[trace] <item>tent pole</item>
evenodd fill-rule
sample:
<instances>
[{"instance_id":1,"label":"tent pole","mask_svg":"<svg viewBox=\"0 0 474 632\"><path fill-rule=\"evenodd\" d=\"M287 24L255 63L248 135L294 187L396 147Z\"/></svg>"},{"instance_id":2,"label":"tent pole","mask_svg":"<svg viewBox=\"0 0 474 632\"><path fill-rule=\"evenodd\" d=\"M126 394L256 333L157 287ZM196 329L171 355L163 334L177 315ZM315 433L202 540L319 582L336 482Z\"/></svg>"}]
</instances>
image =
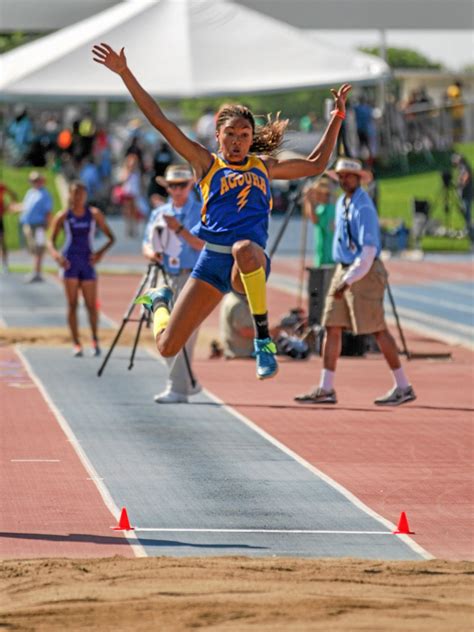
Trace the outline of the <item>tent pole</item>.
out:
<instances>
[{"instance_id":1,"label":"tent pole","mask_svg":"<svg viewBox=\"0 0 474 632\"><path fill-rule=\"evenodd\" d=\"M108 108L108 102L106 98L102 98L97 101L97 121L102 124L106 124L108 121L108 113L109 115Z\"/></svg>"}]
</instances>

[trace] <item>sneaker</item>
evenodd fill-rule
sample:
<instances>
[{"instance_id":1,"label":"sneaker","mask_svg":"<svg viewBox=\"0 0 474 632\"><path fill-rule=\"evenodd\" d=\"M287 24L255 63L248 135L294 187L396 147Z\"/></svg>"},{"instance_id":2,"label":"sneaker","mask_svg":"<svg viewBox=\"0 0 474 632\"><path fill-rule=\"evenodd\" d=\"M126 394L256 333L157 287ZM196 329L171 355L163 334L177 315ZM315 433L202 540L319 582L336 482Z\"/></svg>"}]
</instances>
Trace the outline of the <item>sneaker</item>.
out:
<instances>
[{"instance_id":1,"label":"sneaker","mask_svg":"<svg viewBox=\"0 0 474 632\"><path fill-rule=\"evenodd\" d=\"M77 344L73 346L73 357L82 357L83 355L83 350L81 345L79 344Z\"/></svg>"},{"instance_id":2,"label":"sneaker","mask_svg":"<svg viewBox=\"0 0 474 632\"><path fill-rule=\"evenodd\" d=\"M188 399L187 395L175 392L170 389L167 389L162 393L155 396L154 399L155 403L166 404L187 403Z\"/></svg>"},{"instance_id":3,"label":"sneaker","mask_svg":"<svg viewBox=\"0 0 474 632\"><path fill-rule=\"evenodd\" d=\"M173 296L173 292L171 288L167 286L163 286L159 288L151 288L142 295L135 299L134 303L142 305L149 311L153 313L159 305L163 305L171 312L171 303Z\"/></svg>"},{"instance_id":4,"label":"sneaker","mask_svg":"<svg viewBox=\"0 0 474 632\"><path fill-rule=\"evenodd\" d=\"M385 395L381 397L374 400L374 404L382 406L397 406L407 402L412 401L416 399L416 395L411 385L407 386L409 387L403 388L395 386Z\"/></svg>"},{"instance_id":5,"label":"sneaker","mask_svg":"<svg viewBox=\"0 0 474 632\"><path fill-rule=\"evenodd\" d=\"M275 355L277 351L275 344L270 338L261 339L255 338L254 341L254 347L256 362L256 372L257 378L262 380L273 377L278 371L278 364Z\"/></svg>"},{"instance_id":6,"label":"sneaker","mask_svg":"<svg viewBox=\"0 0 474 632\"><path fill-rule=\"evenodd\" d=\"M307 393L295 396L293 400L299 403L324 404L336 404L337 400L336 393L334 389L328 391L321 388L320 386L315 389Z\"/></svg>"},{"instance_id":7,"label":"sneaker","mask_svg":"<svg viewBox=\"0 0 474 632\"><path fill-rule=\"evenodd\" d=\"M31 283L42 282L44 281L43 277L39 274L38 274L35 273L30 275L25 278L25 283Z\"/></svg>"}]
</instances>

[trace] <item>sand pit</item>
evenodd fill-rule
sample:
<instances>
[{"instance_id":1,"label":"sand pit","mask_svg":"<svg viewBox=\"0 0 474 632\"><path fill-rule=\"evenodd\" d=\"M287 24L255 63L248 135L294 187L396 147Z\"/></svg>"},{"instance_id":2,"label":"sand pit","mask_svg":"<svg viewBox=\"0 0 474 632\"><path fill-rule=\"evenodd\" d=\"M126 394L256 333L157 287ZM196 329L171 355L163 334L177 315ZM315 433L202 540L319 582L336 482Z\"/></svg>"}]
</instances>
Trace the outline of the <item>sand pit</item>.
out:
<instances>
[{"instance_id":1,"label":"sand pit","mask_svg":"<svg viewBox=\"0 0 474 632\"><path fill-rule=\"evenodd\" d=\"M197 629L232 632L251 630L278 632L317 630L325 631L458 632L471 630L474 619L473 592L474 563L433 561L417 562L384 562L348 559L331 560L222 558L161 558L129 559L117 558L79 560L65 559L4 561L0 573L0 628L11 630L57 631L72 630L182 631Z\"/></svg>"}]
</instances>

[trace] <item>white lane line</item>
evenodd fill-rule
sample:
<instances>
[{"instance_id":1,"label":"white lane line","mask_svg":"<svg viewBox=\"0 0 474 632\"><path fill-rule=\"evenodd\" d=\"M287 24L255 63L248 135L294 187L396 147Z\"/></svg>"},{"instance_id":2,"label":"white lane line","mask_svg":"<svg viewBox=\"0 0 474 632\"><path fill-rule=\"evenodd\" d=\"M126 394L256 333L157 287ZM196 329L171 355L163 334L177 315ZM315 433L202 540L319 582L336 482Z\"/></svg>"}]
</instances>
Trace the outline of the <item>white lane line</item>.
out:
<instances>
[{"instance_id":1,"label":"white lane line","mask_svg":"<svg viewBox=\"0 0 474 632\"><path fill-rule=\"evenodd\" d=\"M450 284L446 282L433 282L429 283L429 287L435 287L452 294L458 294L470 298L472 302L474 299L474 287L469 288L461 286L455 285Z\"/></svg>"},{"instance_id":2,"label":"white lane line","mask_svg":"<svg viewBox=\"0 0 474 632\"><path fill-rule=\"evenodd\" d=\"M22 362L28 374L37 387L46 403L54 415L57 421L89 475L93 481L106 506L109 510L114 518L118 522L121 513L114 501L108 489L102 482L97 472L81 446L70 426L65 418L54 403L24 354L21 349L20 345L15 345L15 350ZM148 557L144 547L137 540L136 536L132 532L128 533L124 533L136 557Z\"/></svg>"},{"instance_id":3,"label":"white lane line","mask_svg":"<svg viewBox=\"0 0 474 632\"><path fill-rule=\"evenodd\" d=\"M449 301L428 297L415 292L414 293L394 286L393 293L396 299L398 297L408 299L412 301L434 306L447 308L454 311L467 314L474 316L472 307L458 304L453 301Z\"/></svg>"},{"instance_id":4,"label":"white lane line","mask_svg":"<svg viewBox=\"0 0 474 632\"><path fill-rule=\"evenodd\" d=\"M363 512L376 520L391 531L395 531L397 526L373 510L348 490L286 446L262 429L249 419L231 407L226 405L223 401L205 389L203 389L204 394L217 403L221 405L221 407L296 461L340 493L350 502ZM397 535L409 548L426 559L433 559L432 555L407 535Z\"/></svg>"},{"instance_id":5,"label":"white lane line","mask_svg":"<svg viewBox=\"0 0 474 632\"><path fill-rule=\"evenodd\" d=\"M401 308L396 308L400 316L403 316L402 327L406 326L411 330L419 333L426 337L454 346L462 347L472 351L474 350L474 342L471 334L471 341L461 335L451 334L432 327L428 324L414 320L402 312ZM396 319L391 315L386 316L386 320L392 327L396 327Z\"/></svg>"},{"instance_id":6,"label":"white lane line","mask_svg":"<svg viewBox=\"0 0 474 632\"><path fill-rule=\"evenodd\" d=\"M61 461L58 459L11 459L10 462L25 463L57 463Z\"/></svg>"},{"instance_id":7,"label":"white lane line","mask_svg":"<svg viewBox=\"0 0 474 632\"><path fill-rule=\"evenodd\" d=\"M339 530L317 530L295 529L243 529L221 528L146 528L134 527L134 531L147 532L177 532L200 533L244 533L267 534L322 534L365 535L395 535L390 531L361 531Z\"/></svg>"}]
</instances>

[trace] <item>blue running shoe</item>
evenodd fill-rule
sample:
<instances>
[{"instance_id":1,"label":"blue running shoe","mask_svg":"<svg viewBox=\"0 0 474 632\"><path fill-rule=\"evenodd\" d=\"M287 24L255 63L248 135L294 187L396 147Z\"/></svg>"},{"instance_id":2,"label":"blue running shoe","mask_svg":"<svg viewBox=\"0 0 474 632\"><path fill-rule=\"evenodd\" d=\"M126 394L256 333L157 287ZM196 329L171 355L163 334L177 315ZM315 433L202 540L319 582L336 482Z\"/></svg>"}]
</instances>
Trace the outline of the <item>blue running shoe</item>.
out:
<instances>
[{"instance_id":1,"label":"blue running shoe","mask_svg":"<svg viewBox=\"0 0 474 632\"><path fill-rule=\"evenodd\" d=\"M257 378L262 380L273 377L278 371L278 364L275 355L277 351L275 344L270 338L260 339L254 338L254 346L256 361L256 372Z\"/></svg>"},{"instance_id":2,"label":"blue running shoe","mask_svg":"<svg viewBox=\"0 0 474 632\"><path fill-rule=\"evenodd\" d=\"M159 288L151 288L142 295L136 298L134 302L136 304L142 305L149 311L153 313L157 307L161 305L166 307L171 312L171 304L173 297L173 292L171 288L167 286L162 286Z\"/></svg>"}]
</instances>

